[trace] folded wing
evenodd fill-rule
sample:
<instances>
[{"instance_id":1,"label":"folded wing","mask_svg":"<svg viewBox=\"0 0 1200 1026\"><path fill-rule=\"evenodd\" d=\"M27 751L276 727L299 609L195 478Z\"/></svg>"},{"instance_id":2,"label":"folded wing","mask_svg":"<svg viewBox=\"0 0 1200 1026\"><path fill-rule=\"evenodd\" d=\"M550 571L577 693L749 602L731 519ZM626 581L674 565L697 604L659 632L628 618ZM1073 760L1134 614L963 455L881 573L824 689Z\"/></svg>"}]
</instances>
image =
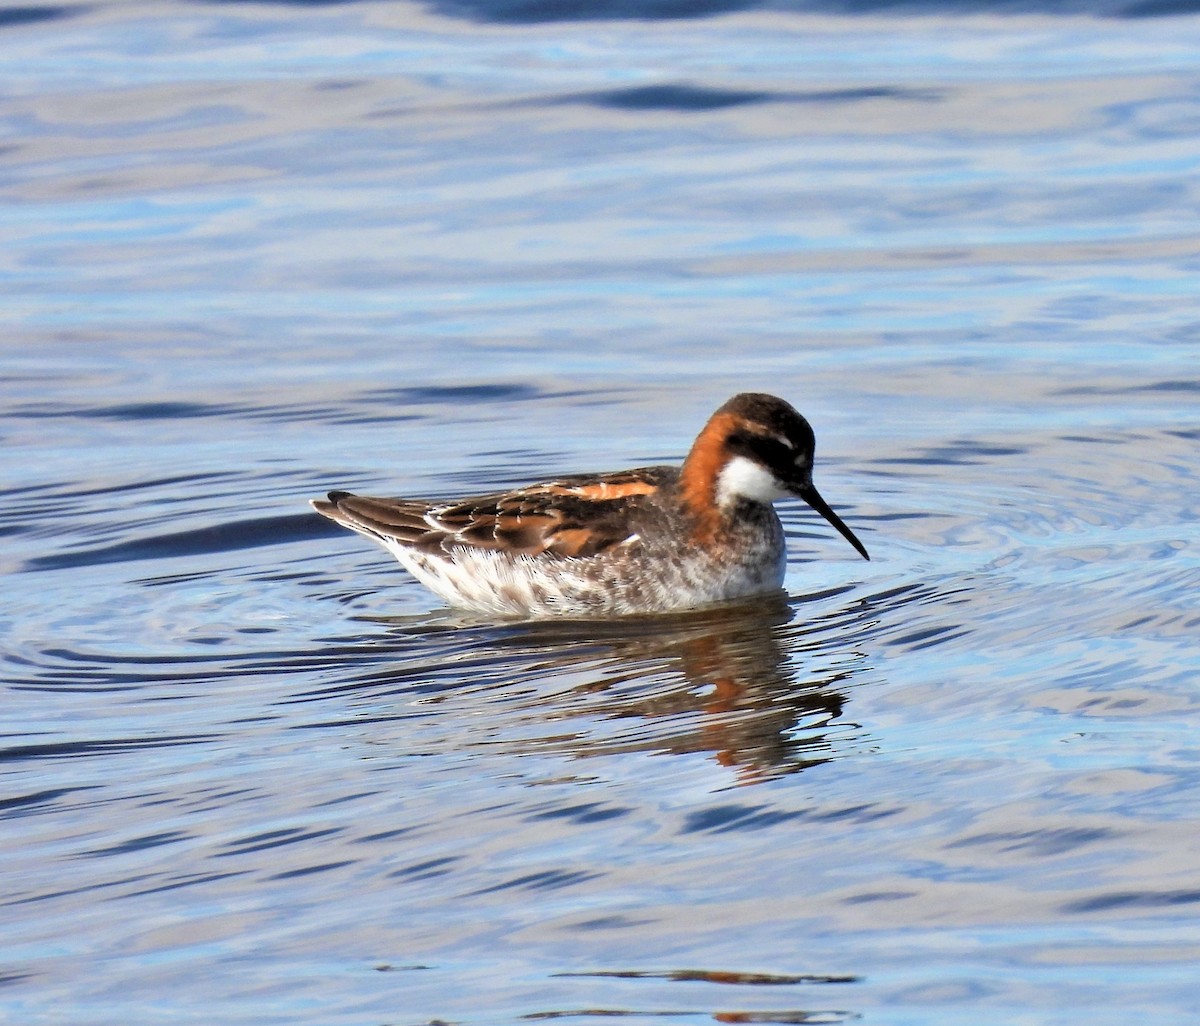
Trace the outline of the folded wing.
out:
<instances>
[{"instance_id":1,"label":"folded wing","mask_svg":"<svg viewBox=\"0 0 1200 1026\"><path fill-rule=\"evenodd\" d=\"M456 547L502 551L510 554L532 556L547 554L578 558L595 555L636 538L639 515L674 475L673 468L655 467L598 476L570 477L517 490L449 503L361 496L339 490L329 493L328 500L313 500L316 511L342 525L384 543L451 555Z\"/></svg>"}]
</instances>

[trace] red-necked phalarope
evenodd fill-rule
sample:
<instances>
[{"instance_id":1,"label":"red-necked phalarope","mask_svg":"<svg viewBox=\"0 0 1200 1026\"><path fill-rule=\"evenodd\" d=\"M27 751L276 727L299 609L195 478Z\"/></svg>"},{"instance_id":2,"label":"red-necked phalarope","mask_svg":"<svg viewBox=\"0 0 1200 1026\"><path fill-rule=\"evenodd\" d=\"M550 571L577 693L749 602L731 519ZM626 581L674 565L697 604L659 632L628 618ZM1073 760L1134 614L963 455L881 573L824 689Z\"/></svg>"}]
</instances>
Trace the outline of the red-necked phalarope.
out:
<instances>
[{"instance_id":1,"label":"red-necked phalarope","mask_svg":"<svg viewBox=\"0 0 1200 1026\"><path fill-rule=\"evenodd\" d=\"M490 495L450 502L368 497L337 490L311 504L322 515L383 545L420 581L453 606L491 615L540 616L553 614L596 616L671 611L778 590L784 578L785 538L772 502L790 495L801 497L827 520L868 560L867 549L823 500L811 482L815 437L809 423L785 401L766 394L742 393L729 400L708 420L681 467L657 466L604 474L573 476Z\"/></svg>"}]
</instances>

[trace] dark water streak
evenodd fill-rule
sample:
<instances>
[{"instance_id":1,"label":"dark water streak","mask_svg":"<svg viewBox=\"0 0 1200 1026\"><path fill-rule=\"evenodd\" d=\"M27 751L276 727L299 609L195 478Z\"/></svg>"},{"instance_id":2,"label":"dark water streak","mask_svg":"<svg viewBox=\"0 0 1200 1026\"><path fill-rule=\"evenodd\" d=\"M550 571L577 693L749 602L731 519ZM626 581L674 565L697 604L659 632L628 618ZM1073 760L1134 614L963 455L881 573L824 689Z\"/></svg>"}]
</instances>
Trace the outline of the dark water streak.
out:
<instances>
[{"instance_id":1,"label":"dark water streak","mask_svg":"<svg viewBox=\"0 0 1200 1026\"><path fill-rule=\"evenodd\" d=\"M622 19L647 20L671 20L704 18L757 9L794 14L833 14L846 17L885 14L907 16L996 14L1015 15L1089 16L1135 19L1195 14L1200 8L1196 0L1046 0L647 0L633 4L630 0L433 0L431 6L443 15L501 24L534 24L547 22ZM337 7L362 0L198 0L206 4L272 3L287 7L308 8Z\"/></svg>"}]
</instances>

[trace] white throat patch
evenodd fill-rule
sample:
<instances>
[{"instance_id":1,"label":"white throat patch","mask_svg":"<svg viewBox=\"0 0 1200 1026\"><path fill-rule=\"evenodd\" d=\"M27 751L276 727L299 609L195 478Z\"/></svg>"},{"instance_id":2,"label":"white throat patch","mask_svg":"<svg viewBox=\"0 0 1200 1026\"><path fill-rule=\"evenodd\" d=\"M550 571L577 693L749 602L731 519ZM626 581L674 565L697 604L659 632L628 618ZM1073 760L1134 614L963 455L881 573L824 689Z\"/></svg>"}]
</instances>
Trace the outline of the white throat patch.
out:
<instances>
[{"instance_id":1,"label":"white throat patch","mask_svg":"<svg viewBox=\"0 0 1200 1026\"><path fill-rule=\"evenodd\" d=\"M790 494L769 471L756 462L740 455L732 458L721 471L717 479L716 497L719 505L724 506L739 499L743 499L769 504Z\"/></svg>"}]
</instances>

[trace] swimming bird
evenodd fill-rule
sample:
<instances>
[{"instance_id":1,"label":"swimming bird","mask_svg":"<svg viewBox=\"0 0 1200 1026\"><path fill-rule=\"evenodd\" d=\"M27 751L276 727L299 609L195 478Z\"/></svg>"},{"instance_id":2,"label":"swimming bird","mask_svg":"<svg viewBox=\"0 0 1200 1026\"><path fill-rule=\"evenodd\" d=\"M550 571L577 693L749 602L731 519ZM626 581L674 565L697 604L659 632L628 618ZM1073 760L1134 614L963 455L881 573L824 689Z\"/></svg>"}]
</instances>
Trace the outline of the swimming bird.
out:
<instances>
[{"instance_id":1,"label":"swimming bird","mask_svg":"<svg viewBox=\"0 0 1200 1026\"><path fill-rule=\"evenodd\" d=\"M681 466L653 466L610 473L570 476L494 494L453 501L366 497L339 490L311 502L318 513L381 544L415 577L452 606L487 615L528 617L559 615L579 617L668 612L780 590L786 557L784 533L772 503L790 495L803 499L845 537L866 560L870 558L865 547L822 498L812 483L815 438L809 423L785 400L762 393L741 393L722 405L705 424Z\"/></svg>"}]
</instances>

